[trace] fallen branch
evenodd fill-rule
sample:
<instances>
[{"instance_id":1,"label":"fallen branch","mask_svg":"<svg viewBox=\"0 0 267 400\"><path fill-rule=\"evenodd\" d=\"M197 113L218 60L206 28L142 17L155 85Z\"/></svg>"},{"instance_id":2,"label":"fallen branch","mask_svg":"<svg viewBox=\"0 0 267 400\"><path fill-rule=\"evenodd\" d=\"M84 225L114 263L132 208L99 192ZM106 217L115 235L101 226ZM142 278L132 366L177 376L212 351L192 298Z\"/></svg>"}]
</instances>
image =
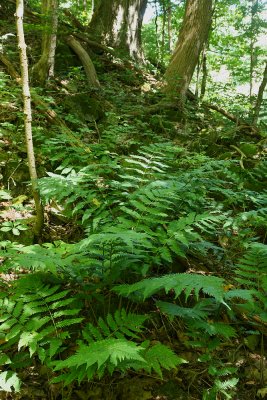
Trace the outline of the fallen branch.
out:
<instances>
[{"instance_id":1,"label":"fallen branch","mask_svg":"<svg viewBox=\"0 0 267 400\"><path fill-rule=\"evenodd\" d=\"M240 124L244 125L244 122L240 119L231 113L228 112L222 108L216 105L204 102L202 102L202 105L207 108L214 110L218 112L224 116L228 119L235 123L237 124L235 125L240 125Z\"/></svg>"},{"instance_id":2,"label":"fallen branch","mask_svg":"<svg viewBox=\"0 0 267 400\"><path fill-rule=\"evenodd\" d=\"M204 102L201 102L202 106L213 110L216 111L228 119L235 123L237 127L241 130L245 130L253 134L254 135L258 135L259 133L258 128L253 125L247 123L243 120L235 116L235 115L216 105Z\"/></svg>"}]
</instances>

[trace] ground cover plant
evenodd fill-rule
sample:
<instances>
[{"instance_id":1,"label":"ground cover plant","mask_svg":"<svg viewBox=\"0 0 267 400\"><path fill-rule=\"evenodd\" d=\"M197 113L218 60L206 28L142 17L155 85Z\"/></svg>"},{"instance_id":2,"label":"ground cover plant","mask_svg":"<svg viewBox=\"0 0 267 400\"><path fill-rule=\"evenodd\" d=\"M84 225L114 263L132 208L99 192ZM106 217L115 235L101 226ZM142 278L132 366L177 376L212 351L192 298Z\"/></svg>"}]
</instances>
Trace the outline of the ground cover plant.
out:
<instances>
[{"instance_id":1,"label":"ground cover plant","mask_svg":"<svg viewBox=\"0 0 267 400\"><path fill-rule=\"evenodd\" d=\"M264 4L239 1L230 3L231 16L224 1L215 5L207 1L206 29L201 26L202 0L193 9L191 0L185 6L175 1L140 2L123 0L60 4L56 0L23 2L19 0L2 6L0 69L1 104L0 125L1 167L0 208L0 399L191 399L208 400L265 398L267 394L266 358L267 300L267 248L266 243L267 197L266 123L264 111L266 75L261 37L266 27ZM189 32L201 38L193 58L183 51ZM220 68L228 68L231 82L217 82L215 72ZM149 23L141 29L144 10L155 4L156 8ZM244 68L232 58L244 56ZM241 84L247 86L247 95L238 93ZM119 10L123 10L123 18L117 19Z\"/></svg>"}]
</instances>

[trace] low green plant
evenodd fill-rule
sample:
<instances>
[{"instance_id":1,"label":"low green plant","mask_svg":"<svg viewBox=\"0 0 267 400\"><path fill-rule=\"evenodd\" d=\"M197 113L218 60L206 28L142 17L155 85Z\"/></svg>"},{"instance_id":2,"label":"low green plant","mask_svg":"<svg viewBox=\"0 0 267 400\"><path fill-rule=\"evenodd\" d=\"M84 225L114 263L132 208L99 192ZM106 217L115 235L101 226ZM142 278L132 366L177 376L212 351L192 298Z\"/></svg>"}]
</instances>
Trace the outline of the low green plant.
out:
<instances>
[{"instance_id":1,"label":"low green plant","mask_svg":"<svg viewBox=\"0 0 267 400\"><path fill-rule=\"evenodd\" d=\"M194 155L170 143L161 142L143 146L135 153L126 155L107 151L108 145L95 145L96 152L86 153L83 149L71 146L64 160L64 142L52 162L59 168L40 180L40 190L47 207L56 203L63 217L79 228L83 237L75 243L58 242L27 246L6 241L0 243L1 268L2 272L28 270L29 276L6 288L1 300L2 321L0 325L3 340L0 347L3 356L1 370L4 382L12 390L12 378L20 377L20 368L29 366L33 358L45 364L52 380L68 385L102 377L108 374L125 373L130 370L162 376L163 371L178 367L184 360L164 343L144 340L159 315L167 319L170 325L182 324L187 338L186 346L197 349L202 353L198 360L205 365L209 379L203 399L232 396L237 383L236 372L231 365L224 365L215 354L239 334L234 322L245 314L256 332L258 327L256 321L266 321L266 302L263 296L266 290L265 267L266 246L256 242L256 238L263 228L266 205L265 191L261 190L261 182L265 179L263 162L246 172L236 160L215 160L203 154ZM142 310L139 314L127 312L130 303ZM183 269L192 262L191 272L172 273ZM26 280L42 276L33 287ZM211 273L206 268L203 264L212 260ZM230 271L229 281L218 276ZM233 260L237 253L242 255L238 264ZM142 309L144 301L148 312L144 315ZM199 274L193 268L200 263ZM18 360L14 359L13 353L18 353ZM223 317L228 314L228 323Z\"/></svg>"},{"instance_id":2,"label":"low green plant","mask_svg":"<svg viewBox=\"0 0 267 400\"><path fill-rule=\"evenodd\" d=\"M56 382L63 381L66 385L74 380L82 381L84 378L91 379L96 375L101 378L106 371L112 373L117 370L125 372L130 368L137 370L144 370L150 373L154 370L159 375L162 377L162 369L171 369L186 361L178 356L170 349L166 346L160 343L152 345L149 341L142 342L140 339L144 330L143 323L148 317L144 315L140 315L129 313L127 314L124 309L115 311L114 317L110 312L105 319L99 317L97 326L90 323L86 325L82 333L83 340L79 340L77 353L64 360L55 362L55 371L69 369L69 373L63 373L53 380Z\"/></svg>"},{"instance_id":3,"label":"low green plant","mask_svg":"<svg viewBox=\"0 0 267 400\"><path fill-rule=\"evenodd\" d=\"M16 221L7 221L2 223L1 226L0 231L5 232L9 232L16 236L19 236L23 230L24 231L28 229L28 228L25 224L18 220Z\"/></svg>"}]
</instances>

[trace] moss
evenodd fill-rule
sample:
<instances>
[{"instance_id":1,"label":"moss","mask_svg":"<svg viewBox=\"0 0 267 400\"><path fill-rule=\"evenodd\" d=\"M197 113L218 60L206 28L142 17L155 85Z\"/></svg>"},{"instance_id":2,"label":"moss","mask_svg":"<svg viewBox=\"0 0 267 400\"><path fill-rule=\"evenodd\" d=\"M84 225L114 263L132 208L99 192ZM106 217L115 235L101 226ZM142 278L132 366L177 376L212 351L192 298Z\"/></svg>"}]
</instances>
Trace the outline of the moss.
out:
<instances>
[{"instance_id":1,"label":"moss","mask_svg":"<svg viewBox=\"0 0 267 400\"><path fill-rule=\"evenodd\" d=\"M76 95L66 97L64 103L64 107L69 113L74 115L82 121L85 122L98 121L104 118L105 114L102 100L91 96L91 95L87 93L85 94L74 94Z\"/></svg>"}]
</instances>

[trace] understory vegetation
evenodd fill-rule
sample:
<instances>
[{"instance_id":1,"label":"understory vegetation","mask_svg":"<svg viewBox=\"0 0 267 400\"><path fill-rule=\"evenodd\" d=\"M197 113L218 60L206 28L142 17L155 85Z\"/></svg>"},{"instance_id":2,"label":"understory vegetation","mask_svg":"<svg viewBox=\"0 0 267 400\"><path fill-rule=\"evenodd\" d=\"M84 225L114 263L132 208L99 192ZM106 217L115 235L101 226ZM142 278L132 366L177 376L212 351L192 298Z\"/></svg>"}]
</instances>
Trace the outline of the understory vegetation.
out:
<instances>
[{"instance_id":1,"label":"understory vegetation","mask_svg":"<svg viewBox=\"0 0 267 400\"><path fill-rule=\"evenodd\" d=\"M140 66L107 54L92 56L101 88L90 88L80 64L63 43L59 42L56 76L47 87L32 87L33 131L39 190L44 210L45 221L42 235L37 239L33 232L34 212L23 134L23 117L21 89L12 75L4 67L0 69L1 106L0 125L1 169L0 208L0 399L161 399L208 400L265 398L267 394L266 355L267 309L267 247L266 243L267 201L266 122L263 117L255 127L244 110L242 123L231 121L193 96L189 97L181 110L166 101L159 87L160 70L152 71L152 63ZM12 60L14 45L11 39L9 54ZM235 103L231 112L236 112L237 97ZM212 100L214 85L208 96ZM32 34L29 26L28 41Z\"/></svg>"}]
</instances>

